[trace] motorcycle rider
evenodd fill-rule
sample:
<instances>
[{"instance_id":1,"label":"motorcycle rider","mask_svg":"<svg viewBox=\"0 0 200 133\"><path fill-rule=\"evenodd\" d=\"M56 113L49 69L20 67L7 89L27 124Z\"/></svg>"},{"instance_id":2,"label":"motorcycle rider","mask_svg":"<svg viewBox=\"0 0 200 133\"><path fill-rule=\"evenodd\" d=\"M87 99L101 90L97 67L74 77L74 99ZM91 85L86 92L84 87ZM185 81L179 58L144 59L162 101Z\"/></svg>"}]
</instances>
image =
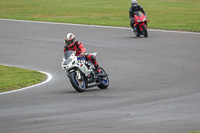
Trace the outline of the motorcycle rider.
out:
<instances>
[{"instance_id":1,"label":"motorcycle rider","mask_svg":"<svg viewBox=\"0 0 200 133\"><path fill-rule=\"evenodd\" d=\"M64 52L68 50L71 51L76 51L76 56L85 57L87 61L88 60L90 61L94 64L96 71L96 73L99 74L101 70L100 69L99 64L98 64L95 56L91 54L87 54L86 56L86 50L83 45L80 41L76 41L75 39L75 35L72 33L68 33L66 37L65 38L65 43L66 45L64 47Z\"/></svg>"},{"instance_id":2,"label":"motorcycle rider","mask_svg":"<svg viewBox=\"0 0 200 133\"><path fill-rule=\"evenodd\" d=\"M142 6L138 5L138 4L137 0L132 0L131 3L132 6L131 6L129 10L129 14L130 24L132 28L132 31L134 31L134 27L135 21L134 16L136 11L141 11L147 18L147 16Z\"/></svg>"}]
</instances>

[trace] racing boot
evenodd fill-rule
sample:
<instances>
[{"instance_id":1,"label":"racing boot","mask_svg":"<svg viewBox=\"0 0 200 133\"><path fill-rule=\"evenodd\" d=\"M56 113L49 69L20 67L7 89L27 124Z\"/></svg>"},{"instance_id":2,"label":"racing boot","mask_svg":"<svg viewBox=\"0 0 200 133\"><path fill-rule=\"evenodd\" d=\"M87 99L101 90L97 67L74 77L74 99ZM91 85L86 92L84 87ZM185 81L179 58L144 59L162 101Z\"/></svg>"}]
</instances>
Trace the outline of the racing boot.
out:
<instances>
[{"instance_id":1,"label":"racing boot","mask_svg":"<svg viewBox=\"0 0 200 133\"><path fill-rule=\"evenodd\" d=\"M97 83L100 83L101 81L99 78L101 74L100 75L101 70L98 64L95 66L95 72L97 76Z\"/></svg>"},{"instance_id":2,"label":"racing boot","mask_svg":"<svg viewBox=\"0 0 200 133\"><path fill-rule=\"evenodd\" d=\"M98 64L95 66L96 74L99 75L101 71L101 70Z\"/></svg>"},{"instance_id":3,"label":"racing boot","mask_svg":"<svg viewBox=\"0 0 200 133\"><path fill-rule=\"evenodd\" d=\"M132 27L131 31L134 32L134 26L135 22L134 21L136 20L132 19L130 23L131 29Z\"/></svg>"}]
</instances>

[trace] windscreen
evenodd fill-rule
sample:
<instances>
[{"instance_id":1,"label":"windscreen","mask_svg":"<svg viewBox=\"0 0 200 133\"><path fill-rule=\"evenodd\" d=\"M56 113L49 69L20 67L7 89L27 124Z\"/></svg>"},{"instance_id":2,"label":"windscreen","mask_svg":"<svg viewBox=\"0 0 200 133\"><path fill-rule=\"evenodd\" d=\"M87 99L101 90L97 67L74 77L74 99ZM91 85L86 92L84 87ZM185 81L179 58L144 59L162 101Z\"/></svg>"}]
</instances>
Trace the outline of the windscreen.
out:
<instances>
[{"instance_id":1,"label":"windscreen","mask_svg":"<svg viewBox=\"0 0 200 133\"><path fill-rule=\"evenodd\" d=\"M64 54L64 58L67 59L69 58L74 51L65 51Z\"/></svg>"},{"instance_id":2,"label":"windscreen","mask_svg":"<svg viewBox=\"0 0 200 133\"><path fill-rule=\"evenodd\" d=\"M135 15L141 17L142 15L142 13L140 12L135 12Z\"/></svg>"}]
</instances>

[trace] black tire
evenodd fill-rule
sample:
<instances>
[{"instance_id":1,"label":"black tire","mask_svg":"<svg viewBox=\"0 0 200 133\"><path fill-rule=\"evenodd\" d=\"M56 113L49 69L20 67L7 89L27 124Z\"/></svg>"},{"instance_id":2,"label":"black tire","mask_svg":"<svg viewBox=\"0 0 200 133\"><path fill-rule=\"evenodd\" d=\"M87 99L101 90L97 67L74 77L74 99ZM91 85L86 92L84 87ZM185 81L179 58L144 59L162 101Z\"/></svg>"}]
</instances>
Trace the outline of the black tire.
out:
<instances>
[{"instance_id":1,"label":"black tire","mask_svg":"<svg viewBox=\"0 0 200 133\"><path fill-rule=\"evenodd\" d=\"M134 32L136 36L136 37L140 37L140 32L138 24L137 27L135 31Z\"/></svg>"},{"instance_id":2,"label":"black tire","mask_svg":"<svg viewBox=\"0 0 200 133\"><path fill-rule=\"evenodd\" d=\"M101 84L100 84L97 86L101 89L106 89L109 85L109 79L107 74L106 73L104 69L102 67L101 69L101 73L105 73L103 74L107 75L106 77L100 78Z\"/></svg>"},{"instance_id":3,"label":"black tire","mask_svg":"<svg viewBox=\"0 0 200 133\"><path fill-rule=\"evenodd\" d=\"M138 34L135 36L140 37L140 35Z\"/></svg>"},{"instance_id":4,"label":"black tire","mask_svg":"<svg viewBox=\"0 0 200 133\"><path fill-rule=\"evenodd\" d=\"M145 25L142 25L143 32L142 30L144 37L145 37L149 36L148 35L147 29Z\"/></svg>"},{"instance_id":5,"label":"black tire","mask_svg":"<svg viewBox=\"0 0 200 133\"><path fill-rule=\"evenodd\" d=\"M137 36L135 37L140 37L140 34L137 32L135 32L133 33Z\"/></svg>"},{"instance_id":6,"label":"black tire","mask_svg":"<svg viewBox=\"0 0 200 133\"><path fill-rule=\"evenodd\" d=\"M84 92L86 88L86 84L84 78L81 82L84 84L82 86L80 85L78 80L77 79L76 71L73 71L69 73L69 78L72 85L76 91L80 92Z\"/></svg>"}]
</instances>

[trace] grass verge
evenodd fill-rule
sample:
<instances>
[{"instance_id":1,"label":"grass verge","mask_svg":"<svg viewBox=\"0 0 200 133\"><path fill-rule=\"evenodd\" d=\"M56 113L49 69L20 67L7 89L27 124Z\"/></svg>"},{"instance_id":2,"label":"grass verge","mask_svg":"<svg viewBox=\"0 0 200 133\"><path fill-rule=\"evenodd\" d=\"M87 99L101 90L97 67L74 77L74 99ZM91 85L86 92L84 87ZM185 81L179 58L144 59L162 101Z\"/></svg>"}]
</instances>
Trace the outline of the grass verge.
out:
<instances>
[{"instance_id":1,"label":"grass verge","mask_svg":"<svg viewBox=\"0 0 200 133\"><path fill-rule=\"evenodd\" d=\"M129 14L128 12L131 5L131 0L124 1L124 0L69 0L9 0L0 0L0 18L28 20L57 22L68 23L88 24L93 25L101 25L116 26L129 27ZM199 16L200 8L200 0L145 0L138 0L139 4L142 5L148 16L151 21L149 24L149 28L160 29L179 30L200 32L200 14Z\"/></svg>"},{"instance_id":2,"label":"grass verge","mask_svg":"<svg viewBox=\"0 0 200 133\"><path fill-rule=\"evenodd\" d=\"M22 88L36 84L41 82L45 80L46 79L46 75L42 73L32 70L25 69L21 68L6 66L0 65L0 93L2 92L14 90L21 88Z\"/></svg>"}]
</instances>

